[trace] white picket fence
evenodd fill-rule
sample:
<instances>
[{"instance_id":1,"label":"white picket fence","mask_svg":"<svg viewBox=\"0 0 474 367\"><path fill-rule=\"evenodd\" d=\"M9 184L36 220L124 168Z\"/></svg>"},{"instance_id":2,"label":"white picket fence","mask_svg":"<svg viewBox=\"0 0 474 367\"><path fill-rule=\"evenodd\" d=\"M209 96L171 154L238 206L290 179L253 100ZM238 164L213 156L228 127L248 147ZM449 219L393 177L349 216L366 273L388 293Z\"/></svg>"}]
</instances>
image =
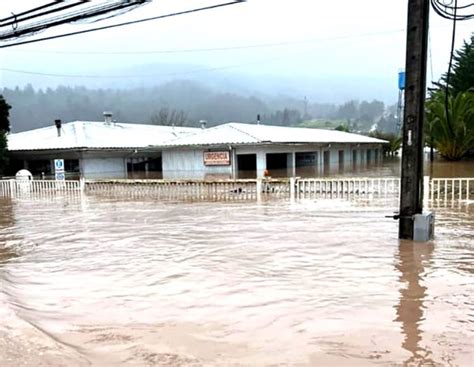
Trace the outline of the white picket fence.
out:
<instances>
[{"instance_id":1,"label":"white picket fence","mask_svg":"<svg viewBox=\"0 0 474 367\"><path fill-rule=\"evenodd\" d=\"M80 193L82 190L81 181L75 181L71 180L63 181L41 180L19 180L11 179L9 180L0 180L0 195L7 196L21 196L34 194L43 195L53 195L59 193L68 193L73 192Z\"/></svg>"},{"instance_id":2,"label":"white picket fence","mask_svg":"<svg viewBox=\"0 0 474 367\"><path fill-rule=\"evenodd\" d=\"M435 200L440 201L452 201L456 200L461 201L467 201L474 200L474 178L431 178L428 191L428 200L433 201Z\"/></svg>"},{"instance_id":3,"label":"white picket fence","mask_svg":"<svg viewBox=\"0 0 474 367\"><path fill-rule=\"evenodd\" d=\"M389 196L398 195L400 191L400 178L391 177L387 178L362 178L355 177L351 178L340 178L330 179L308 178L296 180L296 194L298 198L326 196L361 196L372 195Z\"/></svg>"},{"instance_id":4,"label":"white picket fence","mask_svg":"<svg viewBox=\"0 0 474 367\"><path fill-rule=\"evenodd\" d=\"M147 196L166 199L203 200L252 200L267 197L298 198L341 198L348 197L375 198L379 197L398 198L400 191L400 178L396 177L376 178L364 177L353 177L349 178L306 178L272 179L224 180L214 181L183 180L179 181L155 180L106 180L84 181L16 180L0 180L0 196L55 195L59 193L69 193L128 196L133 197ZM452 201L469 202L474 200L474 178L433 178L425 177L425 201L437 202L444 201Z\"/></svg>"}]
</instances>

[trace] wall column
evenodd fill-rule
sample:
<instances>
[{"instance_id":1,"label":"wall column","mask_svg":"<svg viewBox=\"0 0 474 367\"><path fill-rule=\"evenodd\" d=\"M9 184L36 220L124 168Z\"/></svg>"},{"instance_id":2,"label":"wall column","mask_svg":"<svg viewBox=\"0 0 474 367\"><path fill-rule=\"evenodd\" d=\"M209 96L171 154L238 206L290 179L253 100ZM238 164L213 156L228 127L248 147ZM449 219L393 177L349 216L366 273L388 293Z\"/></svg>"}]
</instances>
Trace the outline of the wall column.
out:
<instances>
[{"instance_id":1,"label":"wall column","mask_svg":"<svg viewBox=\"0 0 474 367\"><path fill-rule=\"evenodd\" d=\"M259 151L256 153L257 167L257 177L260 178L264 177L264 172L266 169L266 156L265 152L261 151Z\"/></svg>"}]
</instances>

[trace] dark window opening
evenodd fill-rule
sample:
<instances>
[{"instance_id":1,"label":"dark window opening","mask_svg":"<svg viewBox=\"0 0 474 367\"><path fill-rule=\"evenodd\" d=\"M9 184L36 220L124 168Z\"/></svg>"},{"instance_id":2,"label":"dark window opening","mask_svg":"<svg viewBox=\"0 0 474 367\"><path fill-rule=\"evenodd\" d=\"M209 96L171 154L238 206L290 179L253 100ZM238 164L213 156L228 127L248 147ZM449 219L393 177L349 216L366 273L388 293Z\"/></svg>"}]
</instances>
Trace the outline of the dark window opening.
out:
<instances>
[{"instance_id":1,"label":"dark window opening","mask_svg":"<svg viewBox=\"0 0 474 367\"><path fill-rule=\"evenodd\" d=\"M356 170L357 168L357 155L358 151L357 150L353 150L352 153L352 162L353 170Z\"/></svg>"},{"instance_id":2,"label":"dark window opening","mask_svg":"<svg viewBox=\"0 0 474 367\"><path fill-rule=\"evenodd\" d=\"M344 170L344 152L343 150L339 150L338 155L339 171L339 172L343 172Z\"/></svg>"},{"instance_id":3,"label":"dark window opening","mask_svg":"<svg viewBox=\"0 0 474 367\"><path fill-rule=\"evenodd\" d=\"M135 158L127 158L127 168L128 178L135 179L162 179L162 157L156 157L152 158L150 157L139 157Z\"/></svg>"},{"instance_id":4,"label":"dark window opening","mask_svg":"<svg viewBox=\"0 0 474 367\"><path fill-rule=\"evenodd\" d=\"M271 153L266 155L266 167L272 177L288 177L288 153Z\"/></svg>"},{"instance_id":5,"label":"dark window opening","mask_svg":"<svg viewBox=\"0 0 474 367\"><path fill-rule=\"evenodd\" d=\"M243 154L241 155L237 155L238 174L238 178L257 178L257 161L256 154Z\"/></svg>"},{"instance_id":6,"label":"dark window opening","mask_svg":"<svg viewBox=\"0 0 474 367\"><path fill-rule=\"evenodd\" d=\"M329 175L330 171L330 151L324 151L323 155L323 159L324 167L323 165L324 171L324 175Z\"/></svg>"},{"instance_id":7,"label":"dark window opening","mask_svg":"<svg viewBox=\"0 0 474 367\"><path fill-rule=\"evenodd\" d=\"M52 170L52 164L51 160L31 160L33 161L28 161L28 164L27 169L31 172L33 176L48 178L52 178L50 177L54 175L54 173Z\"/></svg>"},{"instance_id":8,"label":"dark window opening","mask_svg":"<svg viewBox=\"0 0 474 367\"><path fill-rule=\"evenodd\" d=\"M368 164L372 163L371 162L371 149L367 149L366 156L367 165Z\"/></svg>"},{"instance_id":9,"label":"dark window opening","mask_svg":"<svg viewBox=\"0 0 474 367\"><path fill-rule=\"evenodd\" d=\"M311 177L317 175L318 161L318 152L301 152L299 153L295 153L296 173L297 176L306 177Z\"/></svg>"}]
</instances>

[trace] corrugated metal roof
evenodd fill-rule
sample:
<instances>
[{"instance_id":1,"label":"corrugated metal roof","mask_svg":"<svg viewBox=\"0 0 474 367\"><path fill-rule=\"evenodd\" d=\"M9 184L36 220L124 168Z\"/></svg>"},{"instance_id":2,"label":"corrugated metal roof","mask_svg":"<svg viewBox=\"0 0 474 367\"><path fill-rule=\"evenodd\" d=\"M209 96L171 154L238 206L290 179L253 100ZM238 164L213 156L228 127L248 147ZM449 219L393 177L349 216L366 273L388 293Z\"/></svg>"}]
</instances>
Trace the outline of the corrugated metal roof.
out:
<instances>
[{"instance_id":1,"label":"corrugated metal roof","mask_svg":"<svg viewBox=\"0 0 474 367\"><path fill-rule=\"evenodd\" d=\"M284 127L276 126L236 123L229 123L206 129L202 129L197 132L177 138L167 144L169 146L185 146L241 144L278 143L282 144L295 143L387 143L386 141L357 134L343 132L332 130L305 128Z\"/></svg>"},{"instance_id":2,"label":"corrugated metal roof","mask_svg":"<svg viewBox=\"0 0 474 367\"><path fill-rule=\"evenodd\" d=\"M33 150L40 150L86 148L94 149L135 148L142 148L152 146L161 145L168 141L173 140L183 135L192 133L201 130L196 128L187 128L139 124L113 123L108 125L103 122L81 121L76 121L62 124L61 137L58 137L56 127L52 126L8 135L8 149L12 151Z\"/></svg>"},{"instance_id":3,"label":"corrugated metal roof","mask_svg":"<svg viewBox=\"0 0 474 367\"><path fill-rule=\"evenodd\" d=\"M113 123L108 125L103 122L77 121L63 124L61 130L61 136L57 137L57 128L52 126L8 135L8 149L12 151L66 149L76 149L80 148L97 149L141 148L154 147L203 146L238 144L252 144L273 143L277 144L300 143L386 143L386 141L361 135L330 130L235 123L229 123L206 129L134 124Z\"/></svg>"}]
</instances>

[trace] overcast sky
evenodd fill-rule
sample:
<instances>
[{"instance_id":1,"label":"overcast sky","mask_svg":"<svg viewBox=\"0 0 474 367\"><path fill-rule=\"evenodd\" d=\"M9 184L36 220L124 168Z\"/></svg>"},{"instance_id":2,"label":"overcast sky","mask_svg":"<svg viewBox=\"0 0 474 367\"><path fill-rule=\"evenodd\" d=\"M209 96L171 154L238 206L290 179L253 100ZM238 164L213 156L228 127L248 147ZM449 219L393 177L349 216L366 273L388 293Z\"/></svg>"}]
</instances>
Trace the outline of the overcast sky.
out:
<instances>
[{"instance_id":1,"label":"overcast sky","mask_svg":"<svg viewBox=\"0 0 474 367\"><path fill-rule=\"evenodd\" d=\"M326 1L304 0L248 0L247 2L218 9L83 35L0 50L1 68L43 73L75 75L87 74L106 75L106 70L124 69L136 65L155 63L200 65L204 68L218 68L254 76L262 75L283 78L331 79L376 80L382 83L393 83L395 91L397 71L404 66L407 0L338 0ZM431 55L428 67L428 79L437 79L447 68L451 35L451 23L431 12ZM217 3L220 1L196 0L158 0L124 15L94 25L101 25L146 17ZM46 3L41 1L2 2L1 16ZM143 52L246 46L262 46L235 50L144 54ZM456 47L460 46L474 28L474 21L458 22ZM34 37L39 37L86 28L91 24L72 24L45 31ZM21 74L3 70L0 75L1 86L12 86L19 82ZM45 84L55 84L55 76L43 76ZM81 84L81 78L70 77L70 84ZM267 46L275 43L288 43L281 46ZM114 54L114 52L129 52L132 54ZM110 54L94 54L94 52L110 52Z\"/></svg>"}]
</instances>

